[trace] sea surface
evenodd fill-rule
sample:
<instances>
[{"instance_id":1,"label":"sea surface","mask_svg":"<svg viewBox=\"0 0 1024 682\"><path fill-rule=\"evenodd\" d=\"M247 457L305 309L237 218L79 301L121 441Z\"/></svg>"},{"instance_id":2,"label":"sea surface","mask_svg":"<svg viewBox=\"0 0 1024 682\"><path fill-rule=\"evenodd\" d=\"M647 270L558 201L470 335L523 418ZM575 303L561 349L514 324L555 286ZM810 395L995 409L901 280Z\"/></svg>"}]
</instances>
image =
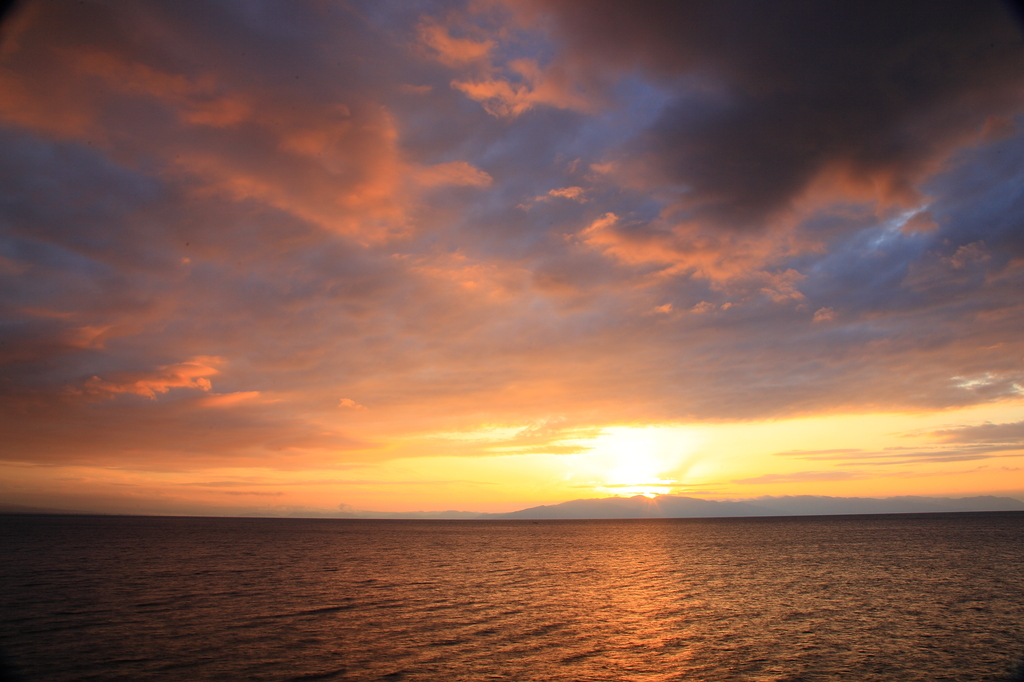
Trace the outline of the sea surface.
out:
<instances>
[{"instance_id":1,"label":"sea surface","mask_svg":"<svg viewBox=\"0 0 1024 682\"><path fill-rule=\"evenodd\" d=\"M614 521L433 521L192 518L0 515L0 645L9 666L28 682L146 680L483 680L924 681L1004 680L1024 656L1024 512L995 513L724 519L665 519Z\"/></svg>"}]
</instances>

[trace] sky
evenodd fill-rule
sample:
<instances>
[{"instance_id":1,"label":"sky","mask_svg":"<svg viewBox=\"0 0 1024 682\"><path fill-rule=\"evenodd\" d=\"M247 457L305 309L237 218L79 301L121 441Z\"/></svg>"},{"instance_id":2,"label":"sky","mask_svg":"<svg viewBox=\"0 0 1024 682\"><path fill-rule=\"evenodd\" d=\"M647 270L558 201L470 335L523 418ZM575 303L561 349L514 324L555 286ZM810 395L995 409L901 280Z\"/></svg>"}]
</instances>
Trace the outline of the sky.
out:
<instances>
[{"instance_id":1,"label":"sky","mask_svg":"<svg viewBox=\"0 0 1024 682\"><path fill-rule=\"evenodd\" d=\"M804 1L294 0L24 0L0 27L0 501L11 504L114 513L277 514L458 509L493 513L593 496L671 494L724 500L773 495L1024 495L1024 41L1011 5L977 0L834 3Z\"/></svg>"}]
</instances>

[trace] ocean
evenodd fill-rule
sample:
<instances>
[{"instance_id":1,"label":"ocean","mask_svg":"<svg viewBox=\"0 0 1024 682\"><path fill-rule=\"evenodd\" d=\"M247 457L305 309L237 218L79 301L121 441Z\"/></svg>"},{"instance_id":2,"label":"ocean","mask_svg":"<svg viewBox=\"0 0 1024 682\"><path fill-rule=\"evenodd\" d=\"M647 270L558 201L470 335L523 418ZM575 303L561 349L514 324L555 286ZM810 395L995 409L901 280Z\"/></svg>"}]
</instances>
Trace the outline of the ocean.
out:
<instances>
[{"instance_id":1,"label":"ocean","mask_svg":"<svg viewBox=\"0 0 1024 682\"><path fill-rule=\"evenodd\" d=\"M1024 657L1024 512L909 515L603 521L432 521L0 515L0 645L11 678L28 682L178 680L401 680L818 681L1003 681Z\"/></svg>"}]
</instances>

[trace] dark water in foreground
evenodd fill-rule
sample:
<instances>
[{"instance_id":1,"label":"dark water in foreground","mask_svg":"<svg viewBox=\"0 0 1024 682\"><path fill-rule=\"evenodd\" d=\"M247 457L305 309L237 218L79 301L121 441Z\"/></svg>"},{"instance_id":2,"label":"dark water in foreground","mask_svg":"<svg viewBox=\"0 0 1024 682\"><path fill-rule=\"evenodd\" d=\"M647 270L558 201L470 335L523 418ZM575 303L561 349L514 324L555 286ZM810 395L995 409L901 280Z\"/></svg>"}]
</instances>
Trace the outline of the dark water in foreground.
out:
<instances>
[{"instance_id":1,"label":"dark water in foreground","mask_svg":"<svg viewBox=\"0 0 1024 682\"><path fill-rule=\"evenodd\" d=\"M0 516L0 646L28 682L66 680L781 680L1000 680L1024 654L1024 512L935 515L678 520L487 522Z\"/></svg>"}]
</instances>

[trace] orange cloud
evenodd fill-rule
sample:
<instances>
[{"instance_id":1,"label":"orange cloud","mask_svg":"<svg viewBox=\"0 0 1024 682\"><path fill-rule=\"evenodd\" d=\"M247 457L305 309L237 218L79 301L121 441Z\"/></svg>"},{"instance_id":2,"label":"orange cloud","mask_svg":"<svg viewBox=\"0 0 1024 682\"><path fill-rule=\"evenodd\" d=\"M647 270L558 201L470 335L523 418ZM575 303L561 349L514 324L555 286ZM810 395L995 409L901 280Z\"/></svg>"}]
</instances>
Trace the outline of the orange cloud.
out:
<instances>
[{"instance_id":1,"label":"orange cloud","mask_svg":"<svg viewBox=\"0 0 1024 682\"><path fill-rule=\"evenodd\" d=\"M549 196L565 198L582 203L584 200L585 190L580 187L573 186L556 189L552 189L548 193Z\"/></svg>"},{"instance_id":2,"label":"orange cloud","mask_svg":"<svg viewBox=\"0 0 1024 682\"><path fill-rule=\"evenodd\" d=\"M801 242L792 233L780 232L753 233L710 229L695 223L678 223L666 229L621 229L619 217L612 213L605 213L577 234L580 242L625 264L633 266L657 266L653 273L643 279L647 285L664 278L691 277L708 281L717 290L734 290L751 289L763 293L773 301L802 300L804 296L796 287L805 276L792 268L779 268L774 265L798 253L816 250L817 245Z\"/></svg>"},{"instance_id":3,"label":"orange cloud","mask_svg":"<svg viewBox=\"0 0 1024 682\"><path fill-rule=\"evenodd\" d=\"M61 89L44 99L37 96L35 84L27 84L23 78L7 69L0 67L0 90L4 95L0 100L0 118L9 123L46 131L64 138L82 137L94 131L92 111L80 101L70 103L69 93ZM61 106L54 106L53 100L57 100Z\"/></svg>"},{"instance_id":4,"label":"orange cloud","mask_svg":"<svg viewBox=\"0 0 1024 682\"><path fill-rule=\"evenodd\" d=\"M118 394L133 394L153 399L159 394L167 393L171 388L192 388L210 392L212 385L207 377L220 373L214 366L223 362L221 358L201 356L188 361L162 367L151 373L131 374L123 374L112 380L104 380L97 376L90 377L76 392L83 395L111 397Z\"/></svg>"},{"instance_id":5,"label":"orange cloud","mask_svg":"<svg viewBox=\"0 0 1024 682\"><path fill-rule=\"evenodd\" d=\"M106 81L106 86L116 91L146 95L159 99L177 108L180 117L186 122L217 127L234 125L248 118L250 114L250 106L238 98L220 94L223 89L212 75L207 74L197 79L190 79L180 74L167 73L138 62L130 62L116 54L95 49L65 51L65 61L86 75L102 78Z\"/></svg>"},{"instance_id":6,"label":"orange cloud","mask_svg":"<svg viewBox=\"0 0 1024 682\"><path fill-rule=\"evenodd\" d=\"M0 118L37 132L73 139L112 151L111 130L120 130L121 147L115 156L130 165L140 158L161 158L156 166L168 180L186 185L198 196L219 196L241 203L254 201L287 212L331 232L347 235L362 243L382 243L413 229L408 213L417 203L417 164L405 159L397 145L397 129L391 113L354 84L332 89L340 98L328 98L314 90L297 91L300 102L281 97L248 75L213 61L186 72L182 64L145 50L132 41L105 41L81 28L60 29L85 32L79 39L54 47L53 41L28 38L32 31L45 30L47 22L73 21L72 12L58 17L28 12L32 17L23 40L0 70L0 88L10 95L0 99ZM487 184L487 175L466 166L443 166L421 173L426 184ZM218 128L218 136L202 140L195 127ZM90 21L99 21L96 11L84 11ZM166 125L166 113L174 117L176 125Z\"/></svg>"},{"instance_id":7,"label":"orange cloud","mask_svg":"<svg viewBox=\"0 0 1024 682\"><path fill-rule=\"evenodd\" d=\"M254 400L262 394L258 391L243 391L234 393L220 394L214 394L201 397L196 404L206 407L224 407L233 406L243 402ZM209 390L209 382L207 382L207 387L198 386L204 390Z\"/></svg>"},{"instance_id":8,"label":"orange cloud","mask_svg":"<svg viewBox=\"0 0 1024 682\"><path fill-rule=\"evenodd\" d=\"M449 27L432 18L423 18L418 28L419 41L432 58L449 67L471 73L470 78L457 78L451 81L450 86L464 93L471 99L480 102L488 113L500 118L514 118L539 105L584 112L596 111L594 94L588 95L580 73L574 72L569 63L554 62L542 67L536 59L526 57L502 61L500 52L501 42L512 42L508 30L488 33L467 18L451 14L448 18ZM453 37L450 30L455 27L487 38Z\"/></svg>"},{"instance_id":9,"label":"orange cloud","mask_svg":"<svg viewBox=\"0 0 1024 682\"><path fill-rule=\"evenodd\" d=\"M489 174L463 161L454 161L416 169L415 174L418 182L427 187L434 187L447 185L485 187L493 183L493 179Z\"/></svg>"},{"instance_id":10,"label":"orange cloud","mask_svg":"<svg viewBox=\"0 0 1024 682\"><path fill-rule=\"evenodd\" d=\"M64 333L64 341L70 345L81 348L102 347L105 335L111 329L113 325L103 325L101 326L84 326L67 329Z\"/></svg>"},{"instance_id":11,"label":"orange cloud","mask_svg":"<svg viewBox=\"0 0 1024 682\"><path fill-rule=\"evenodd\" d=\"M420 24L418 33L421 42L432 50L433 57L442 63L449 66L460 66L480 62L487 60L495 45L493 40L487 40L477 41L470 38L456 38L451 36L447 27L441 25L432 20L427 19Z\"/></svg>"},{"instance_id":12,"label":"orange cloud","mask_svg":"<svg viewBox=\"0 0 1024 682\"><path fill-rule=\"evenodd\" d=\"M470 99L481 103L487 112L499 118L514 118L539 105L590 113L596 110L596 104L579 87L560 66L553 66L543 70L533 59L520 59L509 62L508 69L519 77L515 81L506 77L490 77L478 80L452 81L451 86L465 93Z\"/></svg>"},{"instance_id":13,"label":"orange cloud","mask_svg":"<svg viewBox=\"0 0 1024 682\"><path fill-rule=\"evenodd\" d=\"M813 322L822 322L835 320L836 315L835 310L830 307L825 307L817 309L813 316Z\"/></svg>"},{"instance_id":14,"label":"orange cloud","mask_svg":"<svg viewBox=\"0 0 1024 682\"><path fill-rule=\"evenodd\" d=\"M409 169L395 145L397 134L393 120L386 110L379 108L348 113L348 108L336 105L296 116L289 113L265 112L257 119L267 132L278 140L275 148L287 154L283 159L271 149L256 151L257 161L240 154L213 153L207 149L179 152L175 157L175 166L182 172L199 177L204 181L195 191L201 194L221 194L239 202L253 199L295 215L329 231L348 235L367 243L378 243L406 233L410 228L406 210L415 198L407 192ZM466 180L466 173L461 178L449 170L454 180Z\"/></svg>"},{"instance_id":15,"label":"orange cloud","mask_svg":"<svg viewBox=\"0 0 1024 682\"><path fill-rule=\"evenodd\" d=\"M960 270L970 265L984 262L990 259L991 255L986 250L984 241L978 241L958 247L956 251L952 256L945 260L953 269Z\"/></svg>"}]
</instances>

